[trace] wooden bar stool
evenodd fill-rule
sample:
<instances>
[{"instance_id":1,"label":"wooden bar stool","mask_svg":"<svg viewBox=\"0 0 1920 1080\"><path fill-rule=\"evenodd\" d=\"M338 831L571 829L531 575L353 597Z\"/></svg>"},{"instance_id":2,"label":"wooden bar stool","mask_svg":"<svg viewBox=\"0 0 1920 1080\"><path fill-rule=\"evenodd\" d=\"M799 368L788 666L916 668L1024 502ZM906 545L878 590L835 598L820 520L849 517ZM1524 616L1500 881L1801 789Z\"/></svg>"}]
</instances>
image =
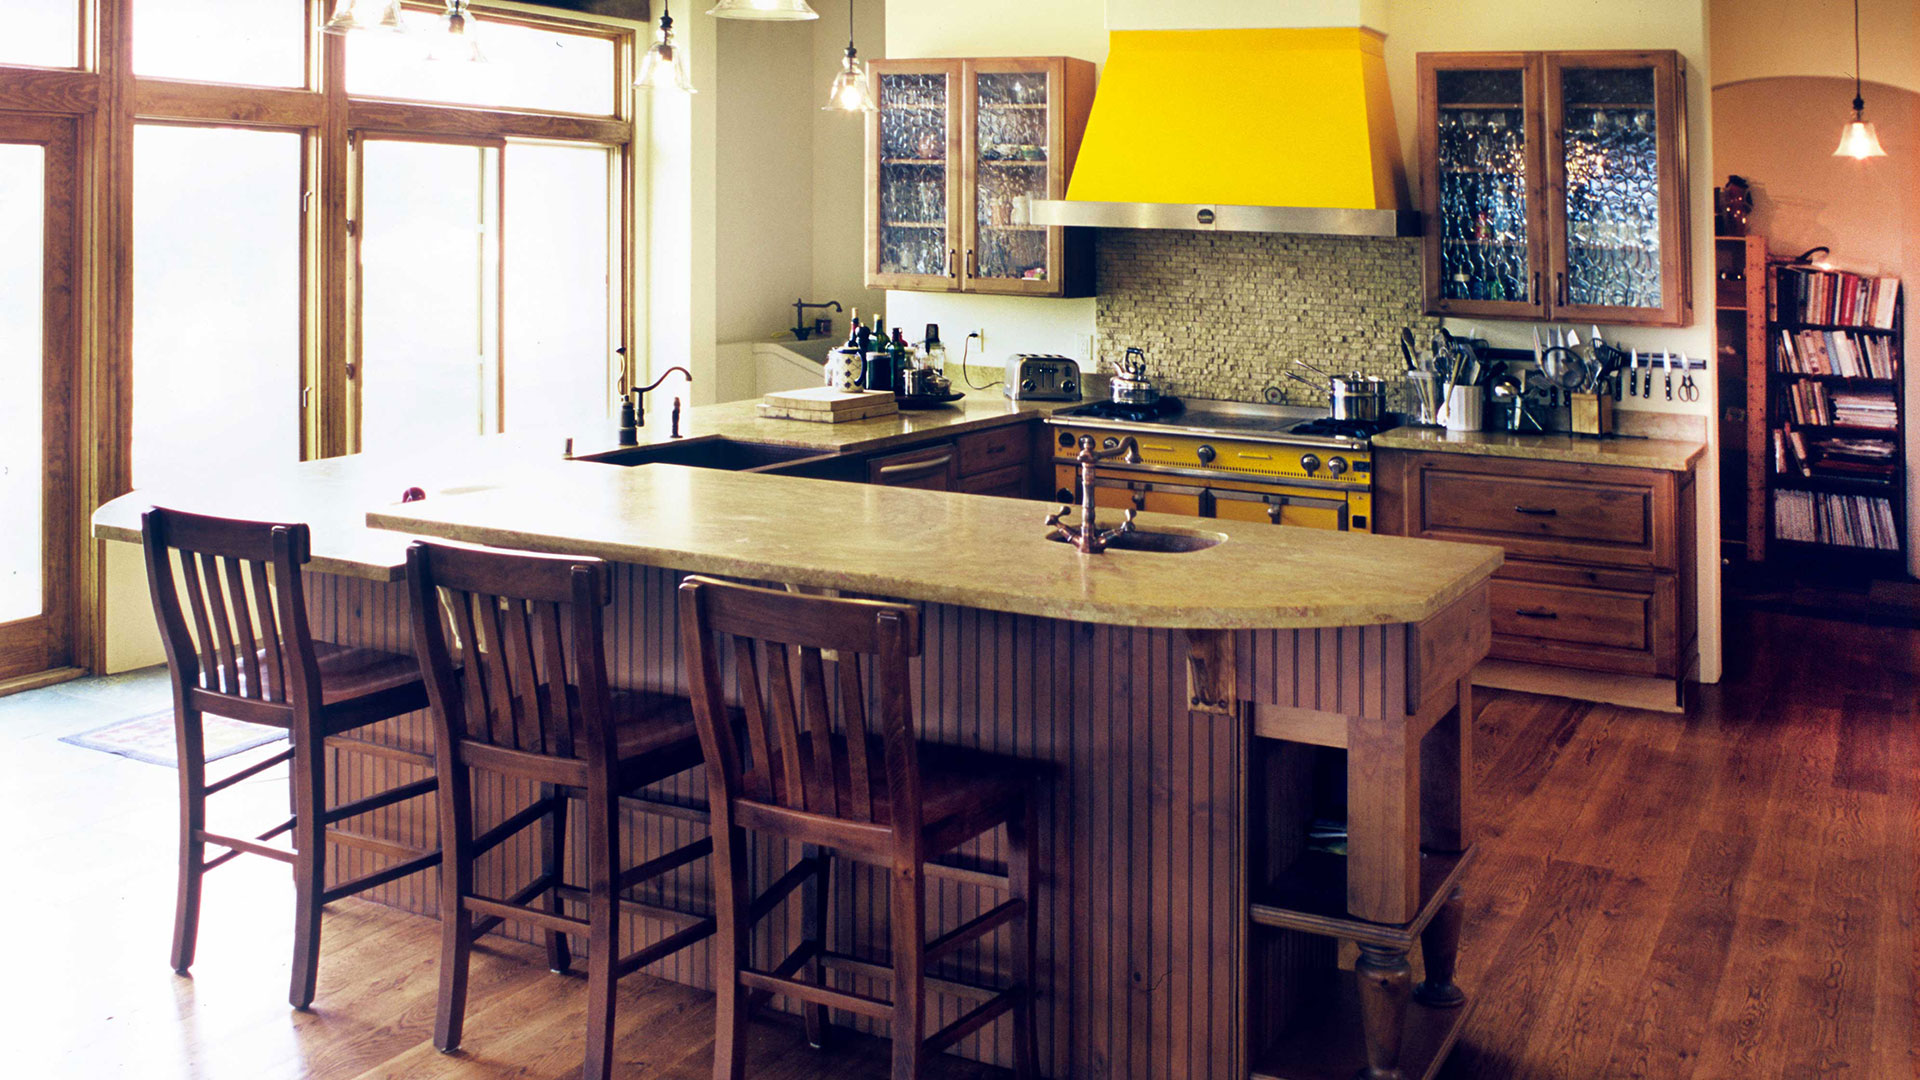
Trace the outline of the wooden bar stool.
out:
<instances>
[{"instance_id":1,"label":"wooden bar stool","mask_svg":"<svg viewBox=\"0 0 1920 1080\"><path fill-rule=\"evenodd\" d=\"M681 584L681 618L696 720L708 767L712 836L716 846L715 907L720 945L715 951L716 1027L714 1075L718 1080L744 1079L747 1018L753 1005L775 993L802 1000L810 1043L821 1045L829 1007L892 1021L894 1080L918 1079L927 1058L1011 1011L1017 1075L1036 1076L1032 975L1035 928L1031 913L1037 768L1016 758L916 742L907 663L921 648L918 611L907 605L806 596L691 577ZM926 938L925 890L929 859L1004 824L1008 841L1007 900L930 943ZM830 861L833 853L890 869L891 960L885 964L829 950L824 939ZM1011 925L1010 986L994 991L957 984L986 1000L931 1037L924 1035L929 965L1004 925ZM795 890L810 883L801 945L770 970L750 966L752 928ZM749 900L746 829L802 843L803 857L760 897ZM830 988L824 974L831 967L892 979L891 1002ZM725 711L724 663L733 663L745 723L734 723ZM836 651L837 687L826 676L822 650Z\"/></svg>"},{"instance_id":2,"label":"wooden bar stool","mask_svg":"<svg viewBox=\"0 0 1920 1080\"><path fill-rule=\"evenodd\" d=\"M712 843L707 838L620 870L622 795L701 764L700 745L686 699L608 689L602 609L611 599L609 574L602 561L413 543L407 554L414 643L427 677L440 765L440 829L446 856L442 877L443 950L434 1041L445 1052L461 1043L470 949L476 939L508 919L543 927L550 968L563 973L572 966L567 934L583 935L587 942L588 1013L584 1076L599 1080L611 1075L616 980L710 936L714 919L626 898L626 890L708 856ZM541 825L542 867L538 876L507 898L486 897L475 890L474 863L485 853L533 825ZM540 785L531 803L476 837L471 769ZM582 798L586 838L585 888L566 883L563 853L569 798ZM680 928L624 958L617 954L621 907ZM565 914L566 902L584 903L586 919ZM448 639L449 618L460 655Z\"/></svg>"},{"instance_id":3,"label":"wooden bar stool","mask_svg":"<svg viewBox=\"0 0 1920 1080\"><path fill-rule=\"evenodd\" d=\"M148 579L173 685L181 803L179 874L171 964L184 975L194 960L203 874L245 852L292 864L295 888L295 930L290 1002L305 1009L315 997L322 905L435 866L440 854L339 830L340 821L434 791L432 775L332 809L326 806L326 741L344 732L426 707L417 664L408 656L315 641L309 632L301 569L310 557L308 525L228 520L156 508L141 517ZM283 762L290 762L292 817L251 838L220 835L206 830L206 798ZM202 717L205 713L289 730L291 748L209 784L207 780ZM326 888L326 844L329 840L372 850L400 860L354 880ZM382 746L378 752L430 768L431 756ZM265 842L291 832L291 851ZM175 570L185 585L187 604L183 612ZM208 860L207 844L229 849Z\"/></svg>"}]
</instances>

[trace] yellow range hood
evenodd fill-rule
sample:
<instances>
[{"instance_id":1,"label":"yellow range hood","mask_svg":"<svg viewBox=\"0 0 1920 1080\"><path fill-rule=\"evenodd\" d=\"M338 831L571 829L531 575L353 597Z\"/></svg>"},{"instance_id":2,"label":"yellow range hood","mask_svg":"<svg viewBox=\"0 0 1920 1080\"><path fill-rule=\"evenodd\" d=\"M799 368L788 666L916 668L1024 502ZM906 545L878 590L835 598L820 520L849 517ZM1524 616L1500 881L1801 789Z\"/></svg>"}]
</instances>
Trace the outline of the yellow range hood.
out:
<instances>
[{"instance_id":1,"label":"yellow range hood","mask_svg":"<svg viewBox=\"0 0 1920 1080\"><path fill-rule=\"evenodd\" d=\"M1419 235L1419 213L1402 209L1408 198L1379 33L1362 28L1115 31L1065 200L1035 200L1031 220L1042 225L1270 232L1379 237Z\"/></svg>"}]
</instances>

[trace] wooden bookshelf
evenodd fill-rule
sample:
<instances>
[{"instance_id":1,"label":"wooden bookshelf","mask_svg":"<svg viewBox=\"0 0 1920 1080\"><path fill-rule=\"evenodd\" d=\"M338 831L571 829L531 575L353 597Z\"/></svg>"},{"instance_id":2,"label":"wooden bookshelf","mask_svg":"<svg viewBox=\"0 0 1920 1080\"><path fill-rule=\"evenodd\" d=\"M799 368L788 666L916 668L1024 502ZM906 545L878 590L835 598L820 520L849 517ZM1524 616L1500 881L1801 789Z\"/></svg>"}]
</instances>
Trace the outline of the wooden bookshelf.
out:
<instances>
[{"instance_id":1,"label":"wooden bookshelf","mask_svg":"<svg viewBox=\"0 0 1920 1080\"><path fill-rule=\"evenodd\" d=\"M1905 452L1907 420L1903 389L1904 289L1894 296L1892 326L1852 325L1778 317L1791 314L1780 286L1781 265L1774 264L1765 273L1765 333L1759 365L1765 379L1763 467L1765 479L1763 553L1794 561L1830 562L1840 556L1880 572L1905 572L1907 480L1908 468ZM1863 351L1869 342L1885 349L1892 362L1892 371L1875 376L1789 371L1782 331L1794 336L1795 355L1805 357L1800 334L1817 338L1830 353L1835 340L1843 337ZM1799 384L1817 384L1831 407L1833 395L1854 392L1891 401L1896 424L1891 428L1839 423L1804 423L1796 418L1793 394ZM1893 449L1883 476L1821 473L1818 465L1835 439L1883 441ZM1789 531L1796 520L1804 528L1810 510L1819 529L1841 530L1834 518L1843 515L1856 526L1877 513L1880 500L1888 509L1877 532L1884 533L1890 517L1892 548L1838 542L1834 537L1781 536L1784 514ZM1790 444L1783 461L1774 438L1790 430L1799 434L1812 475L1800 472L1799 456Z\"/></svg>"},{"instance_id":2,"label":"wooden bookshelf","mask_svg":"<svg viewBox=\"0 0 1920 1080\"><path fill-rule=\"evenodd\" d=\"M1720 378L1721 524L1723 555L1755 562L1764 561L1769 532L1767 481L1770 468L1770 441L1767 404L1768 353L1766 237L1757 236L1715 237L1717 369Z\"/></svg>"}]
</instances>

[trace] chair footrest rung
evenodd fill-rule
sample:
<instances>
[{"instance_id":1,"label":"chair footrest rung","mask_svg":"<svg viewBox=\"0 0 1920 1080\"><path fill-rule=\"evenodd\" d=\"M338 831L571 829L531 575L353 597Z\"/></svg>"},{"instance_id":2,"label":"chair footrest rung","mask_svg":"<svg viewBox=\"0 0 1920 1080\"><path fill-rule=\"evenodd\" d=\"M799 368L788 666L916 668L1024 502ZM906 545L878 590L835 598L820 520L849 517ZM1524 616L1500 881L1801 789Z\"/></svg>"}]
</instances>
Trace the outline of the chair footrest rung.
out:
<instances>
[{"instance_id":1,"label":"chair footrest rung","mask_svg":"<svg viewBox=\"0 0 1920 1080\"><path fill-rule=\"evenodd\" d=\"M816 855L802 859L749 903L746 923L748 927L756 926L766 915L770 913L789 895L819 872L823 856Z\"/></svg>"},{"instance_id":2,"label":"chair footrest rung","mask_svg":"<svg viewBox=\"0 0 1920 1080\"><path fill-rule=\"evenodd\" d=\"M874 1018L886 1018L892 1014L893 1004L883 1000L803 982L787 977L776 977L770 973L744 969L738 972L740 984L752 990L765 991L775 995L798 998L805 1002L843 1010Z\"/></svg>"},{"instance_id":3,"label":"chair footrest rung","mask_svg":"<svg viewBox=\"0 0 1920 1080\"><path fill-rule=\"evenodd\" d=\"M326 745L330 748L385 758L431 768L434 764L433 752L387 745L360 737L337 735L327 736Z\"/></svg>"},{"instance_id":4,"label":"chair footrest rung","mask_svg":"<svg viewBox=\"0 0 1920 1080\"><path fill-rule=\"evenodd\" d=\"M461 902L469 911L506 920L530 923L545 929L559 931L564 933L586 935L591 929L589 922L524 906L472 896L462 897Z\"/></svg>"},{"instance_id":5,"label":"chair footrest rung","mask_svg":"<svg viewBox=\"0 0 1920 1080\"><path fill-rule=\"evenodd\" d=\"M673 933L650 946L641 949L621 959L615 966L615 979L619 978L667 957L712 935L715 930L715 921L711 918L702 918L697 922Z\"/></svg>"},{"instance_id":6,"label":"chair footrest rung","mask_svg":"<svg viewBox=\"0 0 1920 1080\"><path fill-rule=\"evenodd\" d=\"M323 819L326 824L332 824L377 810L393 804L432 793L437 787L437 780L432 776L420 780L400 785L367 797L334 807L326 812Z\"/></svg>"},{"instance_id":7,"label":"chair footrest rung","mask_svg":"<svg viewBox=\"0 0 1920 1080\"><path fill-rule=\"evenodd\" d=\"M381 869L342 883L322 892L322 903L328 903L372 889L403 877L429 869L439 864L441 857L439 851L434 851Z\"/></svg>"},{"instance_id":8,"label":"chair footrest rung","mask_svg":"<svg viewBox=\"0 0 1920 1080\"><path fill-rule=\"evenodd\" d=\"M327 831L328 842L401 859L415 859L438 852L432 850L419 848L363 833L331 826Z\"/></svg>"},{"instance_id":9,"label":"chair footrest rung","mask_svg":"<svg viewBox=\"0 0 1920 1080\"><path fill-rule=\"evenodd\" d=\"M992 932L999 927L1026 914L1027 902L1023 899L1015 898L1004 902L929 943L924 950L924 963L931 964L968 943Z\"/></svg>"},{"instance_id":10,"label":"chair footrest rung","mask_svg":"<svg viewBox=\"0 0 1920 1080\"><path fill-rule=\"evenodd\" d=\"M824 951L819 955L823 966L871 978L891 980L896 976L889 962L868 960L841 953ZM1001 993L1000 989L980 986L926 973L923 978L929 988L965 999L985 1001Z\"/></svg>"},{"instance_id":11,"label":"chair footrest rung","mask_svg":"<svg viewBox=\"0 0 1920 1080\"><path fill-rule=\"evenodd\" d=\"M622 893L636 885L696 861L712 853L712 842L710 838L704 838L629 868L617 876L614 886L615 893Z\"/></svg>"},{"instance_id":12,"label":"chair footrest rung","mask_svg":"<svg viewBox=\"0 0 1920 1080\"><path fill-rule=\"evenodd\" d=\"M288 748L216 781L208 783L203 792L203 797L209 797L242 782L279 764L290 761L294 755L294 750Z\"/></svg>"},{"instance_id":13,"label":"chair footrest rung","mask_svg":"<svg viewBox=\"0 0 1920 1080\"><path fill-rule=\"evenodd\" d=\"M544 798L528 805L486 831L472 841L470 857L476 860L510 838L547 815L553 809Z\"/></svg>"},{"instance_id":14,"label":"chair footrest rung","mask_svg":"<svg viewBox=\"0 0 1920 1080\"><path fill-rule=\"evenodd\" d=\"M929 1052L940 1052L977 1031L1013 1008L1026 993L1025 986L1016 986L997 995L963 1015L925 1040L924 1045Z\"/></svg>"},{"instance_id":15,"label":"chair footrest rung","mask_svg":"<svg viewBox=\"0 0 1920 1080\"><path fill-rule=\"evenodd\" d=\"M230 853L241 852L259 855L292 864L296 857L294 852L274 847L258 841L237 838L200 830L196 834L196 839L206 843L231 849ZM272 830L260 839L267 839L285 829ZM226 856L221 856L218 861L225 862Z\"/></svg>"},{"instance_id":16,"label":"chair footrest rung","mask_svg":"<svg viewBox=\"0 0 1920 1080\"><path fill-rule=\"evenodd\" d=\"M617 899L619 909L645 917L685 926L693 926L709 917L698 913L665 906L620 895ZM588 891L578 886L561 884L554 886L554 891L564 900L582 904L588 903L590 899Z\"/></svg>"}]
</instances>

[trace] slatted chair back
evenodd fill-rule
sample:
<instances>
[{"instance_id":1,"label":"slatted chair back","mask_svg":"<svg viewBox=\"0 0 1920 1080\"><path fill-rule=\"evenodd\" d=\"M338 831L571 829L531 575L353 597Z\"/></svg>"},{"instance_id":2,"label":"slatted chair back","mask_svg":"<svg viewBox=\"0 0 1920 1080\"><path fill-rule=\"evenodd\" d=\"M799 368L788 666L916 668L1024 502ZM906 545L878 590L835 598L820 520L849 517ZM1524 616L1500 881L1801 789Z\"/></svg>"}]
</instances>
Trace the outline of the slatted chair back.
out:
<instances>
[{"instance_id":1,"label":"slatted chair back","mask_svg":"<svg viewBox=\"0 0 1920 1080\"><path fill-rule=\"evenodd\" d=\"M681 586L682 642L688 651L694 713L717 801L781 808L862 824L876 824L875 803L886 799L895 828L920 821L921 794L907 662L920 653L919 612L908 605L803 595L690 576ZM724 669L730 651L743 718L744 753L734 725L727 722ZM881 790L874 791L870 737L878 736L885 759ZM838 653L830 683L822 652Z\"/></svg>"},{"instance_id":2,"label":"slatted chair back","mask_svg":"<svg viewBox=\"0 0 1920 1080\"><path fill-rule=\"evenodd\" d=\"M183 697L192 689L205 706L208 695L221 699L215 710L242 719L288 726L291 706L297 701L317 706L320 682L306 611L301 569L310 558L310 533L307 524L240 521L154 507L142 516L143 547L152 599L177 694Z\"/></svg>"},{"instance_id":3,"label":"slatted chair back","mask_svg":"<svg viewBox=\"0 0 1920 1080\"><path fill-rule=\"evenodd\" d=\"M416 542L409 547L407 564L415 644L439 731L438 746L455 756L442 764L443 774L462 758L485 753L489 766L514 765L539 776L538 758L576 759L602 769L616 758L603 654L603 608L611 599L609 574L601 560L482 550Z\"/></svg>"}]
</instances>

